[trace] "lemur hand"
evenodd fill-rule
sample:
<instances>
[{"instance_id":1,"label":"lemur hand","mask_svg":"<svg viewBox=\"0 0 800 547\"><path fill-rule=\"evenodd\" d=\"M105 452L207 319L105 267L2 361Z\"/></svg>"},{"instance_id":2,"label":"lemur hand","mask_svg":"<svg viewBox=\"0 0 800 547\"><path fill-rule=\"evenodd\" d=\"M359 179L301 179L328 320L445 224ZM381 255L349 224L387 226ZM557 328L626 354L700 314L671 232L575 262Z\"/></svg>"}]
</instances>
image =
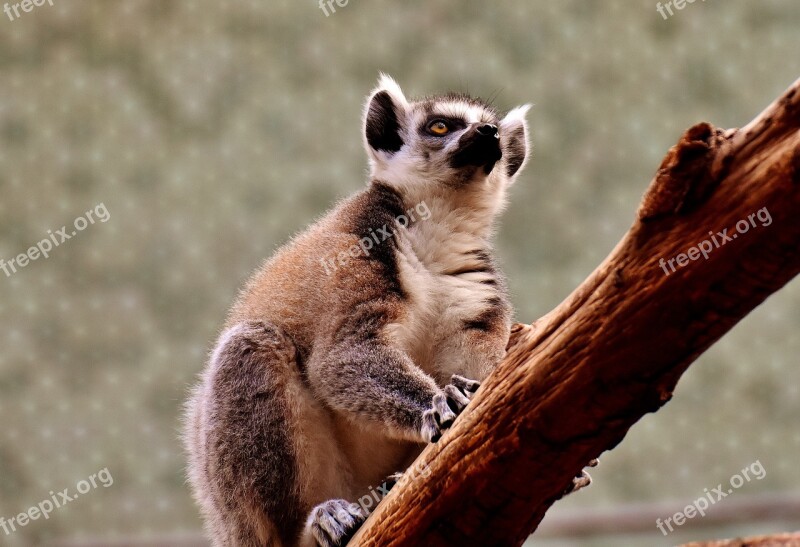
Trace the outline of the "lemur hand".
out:
<instances>
[{"instance_id":1,"label":"lemur hand","mask_svg":"<svg viewBox=\"0 0 800 547\"><path fill-rule=\"evenodd\" d=\"M474 381L457 375L453 375L449 384L438 394L433 397L432 408L424 412L421 434L427 442L437 442L444 431L450 427L458 416L470 402L480 386L480 382Z\"/></svg>"}]
</instances>

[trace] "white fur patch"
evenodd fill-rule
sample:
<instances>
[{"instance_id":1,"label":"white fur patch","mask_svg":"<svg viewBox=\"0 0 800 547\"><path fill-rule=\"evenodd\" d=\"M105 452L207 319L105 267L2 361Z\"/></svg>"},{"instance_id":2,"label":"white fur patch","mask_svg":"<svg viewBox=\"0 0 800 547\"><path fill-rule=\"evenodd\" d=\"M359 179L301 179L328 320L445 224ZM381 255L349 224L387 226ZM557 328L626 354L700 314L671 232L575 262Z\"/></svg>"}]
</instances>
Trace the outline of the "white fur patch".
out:
<instances>
[{"instance_id":1,"label":"white fur patch","mask_svg":"<svg viewBox=\"0 0 800 547\"><path fill-rule=\"evenodd\" d=\"M478 316L485 308L487 299L497 295L495 288L479 282L494 278L492 273L478 272L456 276L448 275L476 262L467 254L475 250L488 249L488 231L492 216L471 213L466 210L453 210L451 202L440 198L433 198L426 202L431 212L430 219L415 223L398 238L399 251L397 256L403 288L410 292L404 320L392 325L387 332L410 355L417 365L441 383L455 373L464 374L469 372L462 367L469 366L457 360L460 355L453 357L443 354L442 340L463 331L463 322ZM478 378L479 371L473 371L474 377Z\"/></svg>"}]
</instances>

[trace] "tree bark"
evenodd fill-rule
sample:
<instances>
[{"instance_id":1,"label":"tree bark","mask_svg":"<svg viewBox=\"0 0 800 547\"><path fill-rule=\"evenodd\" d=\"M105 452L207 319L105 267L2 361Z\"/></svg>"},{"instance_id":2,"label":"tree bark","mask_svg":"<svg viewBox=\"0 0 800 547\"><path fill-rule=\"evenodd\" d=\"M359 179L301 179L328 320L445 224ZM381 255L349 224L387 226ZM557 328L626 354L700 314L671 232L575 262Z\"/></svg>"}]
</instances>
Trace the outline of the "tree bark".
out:
<instances>
[{"instance_id":1,"label":"tree bark","mask_svg":"<svg viewBox=\"0 0 800 547\"><path fill-rule=\"evenodd\" d=\"M535 530L544 515L589 460L620 443L630 427L646 413L656 411L670 399L677 381L690 364L738 321L800 272L800 80L744 129L722 131L705 122L690 128L667 154L642 201L633 226L601 265L556 309L530 326L516 326L504 361L485 381L474 401L439 442L426 448L414 466L426 473L409 472L376 509L349 545L366 546L520 545ZM692 253L671 265L668 261L682 253ZM707 253L698 257L701 244Z\"/></svg>"},{"instance_id":2,"label":"tree bark","mask_svg":"<svg viewBox=\"0 0 800 547\"><path fill-rule=\"evenodd\" d=\"M800 545L800 532L796 533L767 536L762 536L739 539L724 540L705 542L695 542L683 545L683 547L796 547Z\"/></svg>"}]
</instances>

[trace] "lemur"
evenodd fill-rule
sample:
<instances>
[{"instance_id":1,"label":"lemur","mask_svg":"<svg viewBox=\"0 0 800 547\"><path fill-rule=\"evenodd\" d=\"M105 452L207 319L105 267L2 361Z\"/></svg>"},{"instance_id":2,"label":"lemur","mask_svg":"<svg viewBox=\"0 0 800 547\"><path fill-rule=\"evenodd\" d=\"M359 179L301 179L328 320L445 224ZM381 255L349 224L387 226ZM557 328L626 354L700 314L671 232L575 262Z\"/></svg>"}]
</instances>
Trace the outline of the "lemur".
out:
<instances>
[{"instance_id":1,"label":"lemur","mask_svg":"<svg viewBox=\"0 0 800 547\"><path fill-rule=\"evenodd\" d=\"M275 253L247 283L232 308L206 368L187 405L185 442L189 457L188 476L215 546L344 546L368 515L354 500L397 470L406 469L428 442L435 442L468 404L484 379L502 359L510 332L512 312L505 281L494 260L491 239L495 219L504 207L506 193L529 158L526 104L502 116L486 102L458 93L409 101L392 78L382 75L364 108L363 136L370 166L368 187L347 199Z\"/></svg>"}]
</instances>

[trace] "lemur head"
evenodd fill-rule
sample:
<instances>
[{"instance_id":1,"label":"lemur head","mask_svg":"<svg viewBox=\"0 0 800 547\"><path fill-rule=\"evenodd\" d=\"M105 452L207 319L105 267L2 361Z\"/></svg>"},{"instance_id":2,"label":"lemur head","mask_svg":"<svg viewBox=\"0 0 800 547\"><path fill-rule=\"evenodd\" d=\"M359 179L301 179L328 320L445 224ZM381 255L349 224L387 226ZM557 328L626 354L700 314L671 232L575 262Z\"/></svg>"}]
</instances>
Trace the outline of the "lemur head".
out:
<instances>
[{"instance_id":1,"label":"lemur head","mask_svg":"<svg viewBox=\"0 0 800 547\"><path fill-rule=\"evenodd\" d=\"M530 105L515 108L501 119L496 111L484 101L459 94L449 94L412 101L407 100L398 84L388 76L382 74L378 84L367 100L364 117L364 132L365 144L370 160L371 178L398 188L403 194L420 197L473 190L494 195L501 201L505 190L518 176L528 157L528 133L525 117Z\"/></svg>"}]
</instances>

